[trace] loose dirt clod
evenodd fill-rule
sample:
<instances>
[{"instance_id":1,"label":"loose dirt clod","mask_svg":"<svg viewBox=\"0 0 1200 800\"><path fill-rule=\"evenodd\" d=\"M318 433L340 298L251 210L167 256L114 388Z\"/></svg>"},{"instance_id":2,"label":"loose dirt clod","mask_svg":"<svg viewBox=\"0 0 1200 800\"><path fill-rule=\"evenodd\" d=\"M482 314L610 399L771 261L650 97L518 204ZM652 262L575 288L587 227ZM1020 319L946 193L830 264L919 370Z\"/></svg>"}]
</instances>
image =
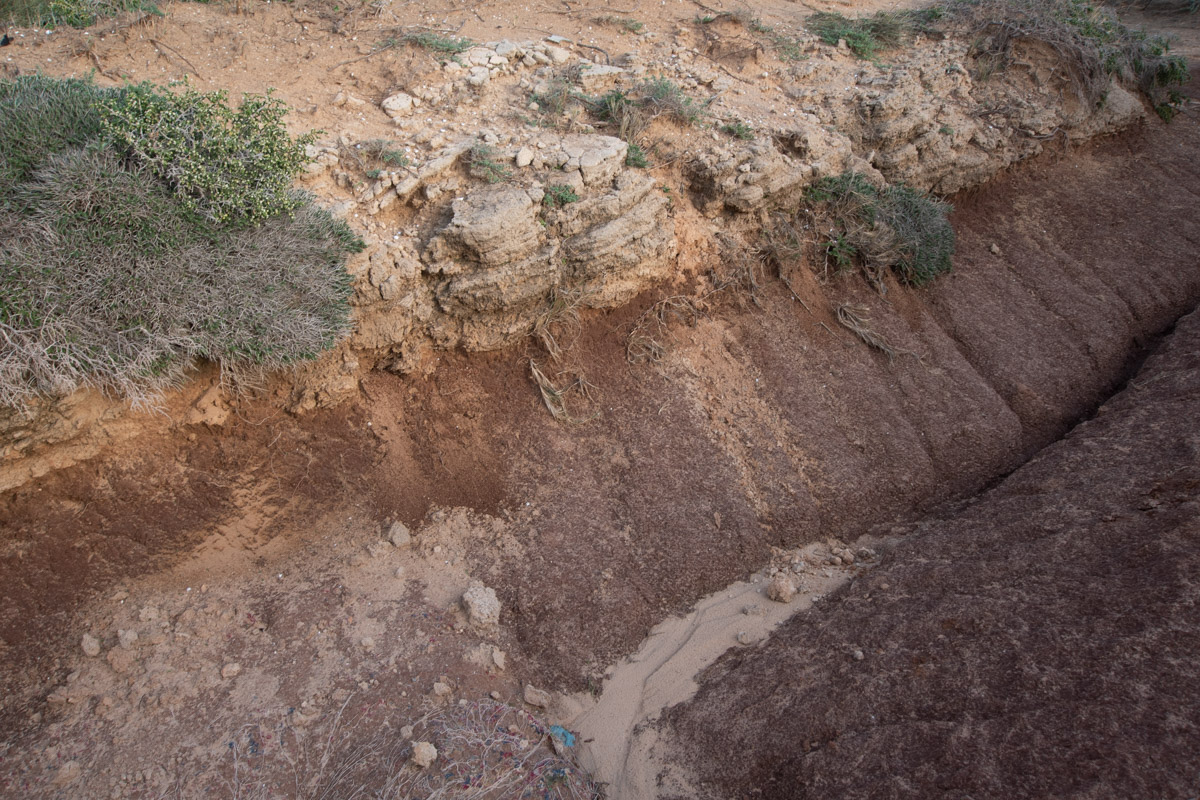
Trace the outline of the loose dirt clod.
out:
<instances>
[{"instance_id":1,"label":"loose dirt clod","mask_svg":"<svg viewBox=\"0 0 1200 800\"><path fill-rule=\"evenodd\" d=\"M494 628L499 625L501 610L501 605L494 589L487 587L478 582L473 582L462 598L462 603L472 626L485 629Z\"/></svg>"},{"instance_id":2,"label":"loose dirt clod","mask_svg":"<svg viewBox=\"0 0 1200 800\"><path fill-rule=\"evenodd\" d=\"M424 769L430 767L436 760L438 756L438 752L436 748L432 743L426 742L418 742L413 744L413 751L411 759L412 763L419 768Z\"/></svg>"}]
</instances>

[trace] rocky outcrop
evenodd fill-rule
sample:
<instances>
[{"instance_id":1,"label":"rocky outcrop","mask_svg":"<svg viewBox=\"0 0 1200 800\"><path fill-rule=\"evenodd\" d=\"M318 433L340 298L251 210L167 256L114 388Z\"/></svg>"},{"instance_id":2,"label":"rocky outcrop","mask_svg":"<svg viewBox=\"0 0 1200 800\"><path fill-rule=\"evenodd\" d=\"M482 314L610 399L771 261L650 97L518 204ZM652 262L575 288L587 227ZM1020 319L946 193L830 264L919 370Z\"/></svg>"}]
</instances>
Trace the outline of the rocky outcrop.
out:
<instances>
[{"instance_id":1,"label":"rocky outcrop","mask_svg":"<svg viewBox=\"0 0 1200 800\"><path fill-rule=\"evenodd\" d=\"M667 198L650 176L625 166L628 144L617 138L591 134L542 134L487 153L497 164L524 163L508 181L485 185L466 177L476 140L455 143L406 173L382 176L359 194L369 211L382 215L391 206L432 219L428 235L407 230L389 240L375 242L349 266L355 280L356 332L339 350L306 369L298 380L291 407L299 409L330 405L354 390L358 370L379 366L403 372L420 370L434 350L456 348L474 351L498 349L528 335L555 291L571 293L581 307L615 307L667 275L677 251Z\"/></svg>"},{"instance_id":2,"label":"rocky outcrop","mask_svg":"<svg viewBox=\"0 0 1200 800\"><path fill-rule=\"evenodd\" d=\"M686 174L709 217L726 210L742 213L793 202L801 190L815 179L850 169L893 183L902 183L945 196L981 184L1016 162L1040 154L1049 140L1081 141L1121 129L1146 114L1141 101L1114 80L1100 105L1089 102L1073 81L1071 69L1050 46L1032 40L1014 43L1010 67L984 81L973 80L967 41L947 40L914 48L900 65L886 66L863 61L831 48L791 67L782 89L798 106L798 123L777 129L753 142L714 147L692 159Z\"/></svg>"},{"instance_id":3,"label":"rocky outcrop","mask_svg":"<svg viewBox=\"0 0 1200 800\"><path fill-rule=\"evenodd\" d=\"M366 228L367 250L348 264L354 280L354 333L334 350L282 379L290 385L288 408L297 411L336 404L356 391L361 372L378 367L409 373L427 368L436 349L493 350L528 336L555 293L567 293L578 307L616 307L677 271L676 203L686 203L721 227L719 217L755 214L801 202L804 189L819 178L853 169L877 183L902 182L943 195L982 183L1016 161L1037 154L1051 138L1083 139L1123 126L1144 113L1140 102L1114 82L1100 108L1083 100L1054 50L1030 41L1015 44L1009 68L985 81L974 80L967 42L948 39L914 45L895 66L858 60L842 49L807 42L807 57L779 71L788 112L749 142L702 134L679 160L687 192L667 195L677 176L626 167L628 144L575 119L563 126L572 132L523 127L517 131L479 130L471 137L430 126L410 134L422 110L445 107L467 94L495 96L507 87L537 96L569 64L580 89L593 92L632 86L648 73L634 58L620 67L590 63L555 42L483 44L441 64L442 85L397 85L378 102L412 154L389 162L386 170L363 171L357 143L346 135L308 146L312 162L303 179L324 195L344 198L333 207ZM123 416L124 404L107 402L102 410L82 395L7 413L0 423L7 463L57 442L86 454L121 426L107 425L100 440L86 432L98 422ZM729 79L680 53L665 65L690 90L730 91ZM334 97L335 105L362 109L366 103L343 92ZM716 116L737 112L724 96L711 105ZM40 466L12 473L30 476L51 467Z\"/></svg>"}]
</instances>

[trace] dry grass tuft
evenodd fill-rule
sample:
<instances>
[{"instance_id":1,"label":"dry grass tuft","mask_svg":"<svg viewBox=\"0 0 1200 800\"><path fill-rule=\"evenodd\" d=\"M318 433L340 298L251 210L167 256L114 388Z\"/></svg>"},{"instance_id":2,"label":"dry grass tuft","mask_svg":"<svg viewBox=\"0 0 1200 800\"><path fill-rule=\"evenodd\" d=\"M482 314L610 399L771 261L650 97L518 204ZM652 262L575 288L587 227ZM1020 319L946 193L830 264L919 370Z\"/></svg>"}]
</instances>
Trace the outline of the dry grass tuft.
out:
<instances>
[{"instance_id":1,"label":"dry grass tuft","mask_svg":"<svg viewBox=\"0 0 1200 800\"><path fill-rule=\"evenodd\" d=\"M660 362L668 350L661 340L669 335L668 327L671 322L677 321L694 327L704 314L700 302L690 297L679 295L662 298L636 319L626 341L626 358L631 363Z\"/></svg>"},{"instance_id":2,"label":"dry grass tuft","mask_svg":"<svg viewBox=\"0 0 1200 800\"><path fill-rule=\"evenodd\" d=\"M560 387L545 374L534 359L530 359L530 367L531 377L539 390L544 404L556 420L572 423L581 423L594 419L596 415L581 418L573 416L567 408L567 397L573 393L577 393L585 399L592 399L597 389L577 370L564 370L556 374L556 378L575 376L570 381Z\"/></svg>"}]
</instances>

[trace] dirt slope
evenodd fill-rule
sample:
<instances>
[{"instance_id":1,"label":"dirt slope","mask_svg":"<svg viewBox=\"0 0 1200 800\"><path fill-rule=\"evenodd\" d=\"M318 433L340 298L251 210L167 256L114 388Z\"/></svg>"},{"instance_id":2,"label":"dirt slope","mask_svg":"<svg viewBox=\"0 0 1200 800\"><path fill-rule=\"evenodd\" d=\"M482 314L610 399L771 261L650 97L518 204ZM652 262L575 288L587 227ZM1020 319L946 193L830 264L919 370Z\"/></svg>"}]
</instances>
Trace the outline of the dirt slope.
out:
<instances>
[{"instance_id":1,"label":"dirt slope","mask_svg":"<svg viewBox=\"0 0 1200 800\"><path fill-rule=\"evenodd\" d=\"M280 411L281 398L222 400L223 425L187 405L104 455L0 494L0 657L3 789L19 796L156 796L185 784L197 793L229 787L231 756L254 744L253 775L281 781L295 752L246 731L319 741L336 729L339 704L354 696L356 719L400 727L432 704L496 694L514 701L525 682L580 689L597 685L608 663L631 650L663 616L763 566L774 547L855 535L871 523L902 533L917 516L948 499L972 495L1058 436L1123 380L1145 346L1200 300L1200 262L1197 258L1200 131L1193 104L1170 128L1153 119L1118 138L1045 156L956 201L959 248L954 273L922 291L891 285L885 299L853 275L822 282L809 270L794 270L750 293L713 297L692 327L676 321L655 334L669 350L658 364L630 365L624 345L644 311L666 294L698 294L689 277L614 311L587 311L562 376L583 375L594 388L591 399L570 395L574 424L551 420L529 375L529 358L548 359L533 338L494 354L442 353L429 376L369 372L342 406L296 417ZM139 27L114 34L92 54L52 41L31 52L138 74L185 71ZM456 600L471 578L495 587L503 606L500 630L480 633L466 626ZM682 213L673 222L682 260L721 266L718 245L697 213ZM874 327L904 353L892 363L837 325L834 310L845 302L861 305ZM188 5L168 44L179 51L206 11ZM397 518L412 527L417 546L401 550L379 542ZM260 10L251 39L270 41L277 10ZM468 8L449 13L468 35L486 38ZM363 54L343 36L325 68ZM96 636L104 656L86 656L79 645L84 632ZM692 17L691 6L653 17L664 26ZM260 79L238 68L232 88L260 88ZM502 647L508 667L478 657L481 648ZM320 125L337 113L321 106L303 121ZM295 67L251 52L279 76ZM391 123L376 108L363 133ZM221 67L217 46L199 68ZM452 687L452 695L433 694L433 682ZM236 41L236 18L220 34Z\"/></svg>"},{"instance_id":2,"label":"dirt slope","mask_svg":"<svg viewBox=\"0 0 1200 800\"><path fill-rule=\"evenodd\" d=\"M1200 313L1192 313L1123 392L1105 404L1098 414L966 507L923 522L875 571L783 626L765 646L732 654L707 672L697 697L669 713L670 760L694 774L695 797L851 798L946 797L1192 797L1200 788L1200 704L1196 695L1200 642L1194 611L1200 587Z\"/></svg>"}]
</instances>

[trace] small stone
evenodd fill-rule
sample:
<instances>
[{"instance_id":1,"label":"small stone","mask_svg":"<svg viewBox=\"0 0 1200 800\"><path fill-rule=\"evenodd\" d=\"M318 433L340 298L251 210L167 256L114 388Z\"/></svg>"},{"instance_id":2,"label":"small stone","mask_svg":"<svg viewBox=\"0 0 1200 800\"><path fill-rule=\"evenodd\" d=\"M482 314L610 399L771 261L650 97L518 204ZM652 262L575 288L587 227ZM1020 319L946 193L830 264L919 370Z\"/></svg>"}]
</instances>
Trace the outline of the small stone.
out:
<instances>
[{"instance_id":1,"label":"small stone","mask_svg":"<svg viewBox=\"0 0 1200 800\"><path fill-rule=\"evenodd\" d=\"M501 605L494 590L476 581L472 583L462 598L463 607L467 612L470 623L475 627L486 628L492 628L498 626L501 612Z\"/></svg>"},{"instance_id":2,"label":"small stone","mask_svg":"<svg viewBox=\"0 0 1200 800\"><path fill-rule=\"evenodd\" d=\"M571 52L561 47L553 46L546 47L546 55L556 64L563 64L570 60L571 56Z\"/></svg>"},{"instance_id":3,"label":"small stone","mask_svg":"<svg viewBox=\"0 0 1200 800\"><path fill-rule=\"evenodd\" d=\"M499 691L493 690L490 694L491 699L498 701L503 697Z\"/></svg>"},{"instance_id":4,"label":"small stone","mask_svg":"<svg viewBox=\"0 0 1200 800\"><path fill-rule=\"evenodd\" d=\"M759 637L747 631L740 631L736 636L738 643L747 646L756 643L759 639Z\"/></svg>"},{"instance_id":5,"label":"small stone","mask_svg":"<svg viewBox=\"0 0 1200 800\"><path fill-rule=\"evenodd\" d=\"M368 636L362 638L361 642L361 646L365 649L370 650L375 647L375 641L372 637Z\"/></svg>"},{"instance_id":6,"label":"small stone","mask_svg":"<svg viewBox=\"0 0 1200 800\"><path fill-rule=\"evenodd\" d=\"M525 702L530 705L540 708L548 708L552 701L551 695L546 691L536 688L532 684L527 684L524 689L523 696Z\"/></svg>"},{"instance_id":7,"label":"small stone","mask_svg":"<svg viewBox=\"0 0 1200 800\"><path fill-rule=\"evenodd\" d=\"M441 697L448 696L453 691L449 684L439 681L434 683L432 688L434 696Z\"/></svg>"},{"instance_id":8,"label":"small stone","mask_svg":"<svg viewBox=\"0 0 1200 800\"><path fill-rule=\"evenodd\" d=\"M401 548L410 545L412 541L411 535L407 527L401 522L397 521L390 526L388 533L388 540L396 547Z\"/></svg>"},{"instance_id":9,"label":"small stone","mask_svg":"<svg viewBox=\"0 0 1200 800\"><path fill-rule=\"evenodd\" d=\"M422 769L427 768L432 765L437 758L438 753L434 745L428 742L417 742L413 744L413 753L411 759L413 764Z\"/></svg>"},{"instance_id":10,"label":"small stone","mask_svg":"<svg viewBox=\"0 0 1200 800\"><path fill-rule=\"evenodd\" d=\"M136 631L132 630L118 630L118 640L120 647L126 650L132 649L138 640L138 635Z\"/></svg>"},{"instance_id":11,"label":"small stone","mask_svg":"<svg viewBox=\"0 0 1200 800\"><path fill-rule=\"evenodd\" d=\"M861 649L855 649L852 654L854 660L859 661L864 660L865 656Z\"/></svg>"},{"instance_id":12,"label":"small stone","mask_svg":"<svg viewBox=\"0 0 1200 800\"><path fill-rule=\"evenodd\" d=\"M84 633L82 637L81 646L86 656L93 657L99 656L101 650L100 641L95 637L88 633Z\"/></svg>"},{"instance_id":13,"label":"small stone","mask_svg":"<svg viewBox=\"0 0 1200 800\"><path fill-rule=\"evenodd\" d=\"M403 92L399 92L386 98L381 104L382 109L393 119L406 116L412 112L414 98L408 94Z\"/></svg>"},{"instance_id":14,"label":"small stone","mask_svg":"<svg viewBox=\"0 0 1200 800\"><path fill-rule=\"evenodd\" d=\"M498 648L493 647L492 654L492 660L495 665L500 671L504 671L506 668L507 657L505 652Z\"/></svg>"},{"instance_id":15,"label":"small stone","mask_svg":"<svg viewBox=\"0 0 1200 800\"><path fill-rule=\"evenodd\" d=\"M220 674L223 679L230 679L239 675L242 670L242 666L238 663L228 663L223 666Z\"/></svg>"},{"instance_id":16,"label":"small stone","mask_svg":"<svg viewBox=\"0 0 1200 800\"><path fill-rule=\"evenodd\" d=\"M793 600L797 593L797 587L790 577L785 574L781 573L771 580L767 588L767 595L770 600L782 603L789 603Z\"/></svg>"},{"instance_id":17,"label":"small stone","mask_svg":"<svg viewBox=\"0 0 1200 800\"><path fill-rule=\"evenodd\" d=\"M473 86L480 87L486 84L490 81L491 75L487 67L478 66L472 68L467 78L467 82Z\"/></svg>"},{"instance_id":18,"label":"small stone","mask_svg":"<svg viewBox=\"0 0 1200 800\"><path fill-rule=\"evenodd\" d=\"M528 166L532 163L534 154L531 148L527 147L522 147L515 156L515 163L518 168L523 168Z\"/></svg>"},{"instance_id":19,"label":"small stone","mask_svg":"<svg viewBox=\"0 0 1200 800\"><path fill-rule=\"evenodd\" d=\"M1002 251L998 244L992 243L989 248L990 252L995 255L1001 255Z\"/></svg>"}]
</instances>

